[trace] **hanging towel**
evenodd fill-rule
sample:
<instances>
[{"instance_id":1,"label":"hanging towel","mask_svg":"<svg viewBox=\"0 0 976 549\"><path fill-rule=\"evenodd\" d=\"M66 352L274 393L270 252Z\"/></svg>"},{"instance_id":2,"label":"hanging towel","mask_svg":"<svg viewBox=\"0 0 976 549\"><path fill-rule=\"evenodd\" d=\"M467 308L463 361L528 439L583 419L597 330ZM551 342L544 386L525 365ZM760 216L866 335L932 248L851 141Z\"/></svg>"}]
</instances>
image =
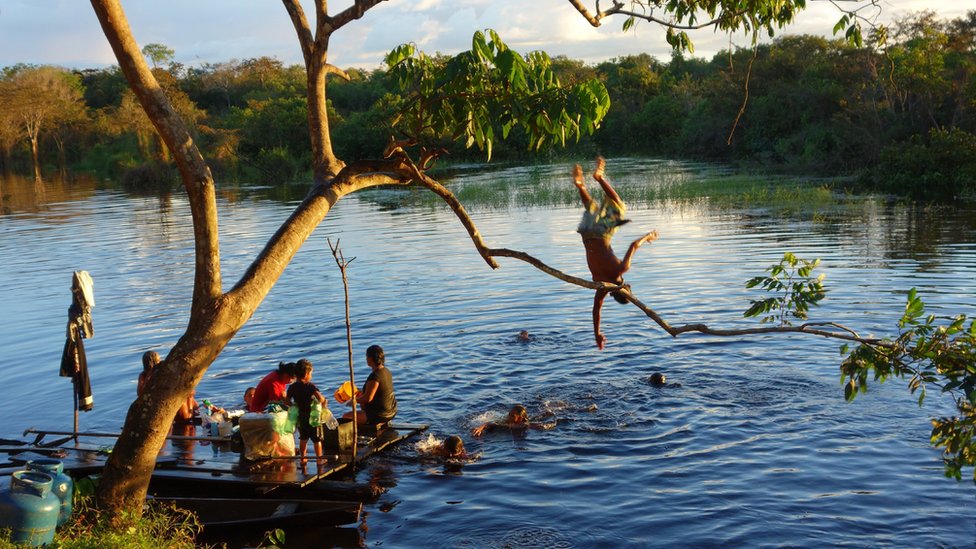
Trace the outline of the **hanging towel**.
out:
<instances>
[{"instance_id":1,"label":"hanging towel","mask_svg":"<svg viewBox=\"0 0 976 549\"><path fill-rule=\"evenodd\" d=\"M83 339L92 337L94 332L90 311L94 304L93 281L87 271L75 271L72 277L72 303L68 311L69 318L67 325L66 341L62 355L60 375L64 377L72 377L77 405L79 411L90 411L93 407L93 399L91 390Z\"/></svg>"}]
</instances>

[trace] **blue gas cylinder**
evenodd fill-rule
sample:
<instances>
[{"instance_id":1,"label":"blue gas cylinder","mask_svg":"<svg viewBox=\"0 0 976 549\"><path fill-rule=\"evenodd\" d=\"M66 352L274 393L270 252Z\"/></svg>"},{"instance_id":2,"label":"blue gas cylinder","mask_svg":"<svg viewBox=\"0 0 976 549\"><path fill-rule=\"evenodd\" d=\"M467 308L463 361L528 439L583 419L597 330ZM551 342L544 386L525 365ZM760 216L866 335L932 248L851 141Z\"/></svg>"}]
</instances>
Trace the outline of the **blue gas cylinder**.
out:
<instances>
[{"instance_id":1,"label":"blue gas cylinder","mask_svg":"<svg viewBox=\"0 0 976 549\"><path fill-rule=\"evenodd\" d=\"M26 464L28 470L43 472L51 476L53 480L51 491L57 496L60 502L60 508L58 520L58 527L70 518L72 513L73 491L74 486L72 478L64 472L63 463L55 459L38 459L29 461Z\"/></svg>"},{"instance_id":2,"label":"blue gas cylinder","mask_svg":"<svg viewBox=\"0 0 976 549\"><path fill-rule=\"evenodd\" d=\"M11 532L10 540L15 543L20 543L32 546L40 546L53 542L60 509L60 500L51 491L53 480L51 476L44 472L23 470L12 473L10 491L0 493L0 528L9 528Z\"/></svg>"}]
</instances>

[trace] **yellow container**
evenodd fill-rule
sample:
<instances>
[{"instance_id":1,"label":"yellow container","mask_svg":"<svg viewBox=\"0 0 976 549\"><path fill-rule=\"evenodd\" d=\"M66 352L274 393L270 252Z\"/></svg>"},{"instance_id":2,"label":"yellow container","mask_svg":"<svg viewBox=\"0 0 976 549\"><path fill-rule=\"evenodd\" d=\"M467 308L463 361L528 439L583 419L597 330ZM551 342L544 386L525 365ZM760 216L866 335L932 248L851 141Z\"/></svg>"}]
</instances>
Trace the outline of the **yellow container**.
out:
<instances>
[{"instance_id":1,"label":"yellow container","mask_svg":"<svg viewBox=\"0 0 976 549\"><path fill-rule=\"evenodd\" d=\"M349 401L352 397L354 392L352 384L348 381L346 381L335 391L334 396L337 402L343 404Z\"/></svg>"}]
</instances>

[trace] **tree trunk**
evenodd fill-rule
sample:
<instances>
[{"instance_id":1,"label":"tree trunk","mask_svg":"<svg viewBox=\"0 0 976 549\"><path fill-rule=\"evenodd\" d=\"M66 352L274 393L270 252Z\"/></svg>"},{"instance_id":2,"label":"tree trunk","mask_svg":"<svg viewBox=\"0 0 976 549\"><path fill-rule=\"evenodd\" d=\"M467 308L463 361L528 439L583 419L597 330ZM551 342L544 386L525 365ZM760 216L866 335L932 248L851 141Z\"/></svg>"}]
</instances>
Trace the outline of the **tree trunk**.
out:
<instances>
[{"instance_id":1,"label":"tree trunk","mask_svg":"<svg viewBox=\"0 0 976 549\"><path fill-rule=\"evenodd\" d=\"M38 184L42 182L40 163L39 158L39 140L36 133L30 136L30 142L32 155L34 176L35 184Z\"/></svg>"},{"instance_id":2,"label":"tree trunk","mask_svg":"<svg viewBox=\"0 0 976 549\"><path fill-rule=\"evenodd\" d=\"M57 131L53 136L58 150L58 158L59 172L62 180L66 180L68 172L64 139Z\"/></svg>"},{"instance_id":3,"label":"tree trunk","mask_svg":"<svg viewBox=\"0 0 976 549\"><path fill-rule=\"evenodd\" d=\"M145 501L148 484L160 450L171 427L176 412L202 377L208 367L223 349L240 327L241 322L229 322L218 313L227 311L228 307L221 307L211 315L190 326L162 363L158 365L143 394L130 406L122 432L102 473L98 496L98 505L117 520L127 512L139 512Z\"/></svg>"},{"instance_id":4,"label":"tree trunk","mask_svg":"<svg viewBox=\"0 0 976 549\"><path fill-rule=\"evenodd\" d=\"M313 156L313 172L315 184L319 184L335 176L341 166L333 152L329 127L327 107L326 56L322 55L312 55L312 60L308 65L307 76L308 120ZM325 49L329 41L324 40ZM317 41L316 47L321 47Z\"/></svg>"}]
</instances>

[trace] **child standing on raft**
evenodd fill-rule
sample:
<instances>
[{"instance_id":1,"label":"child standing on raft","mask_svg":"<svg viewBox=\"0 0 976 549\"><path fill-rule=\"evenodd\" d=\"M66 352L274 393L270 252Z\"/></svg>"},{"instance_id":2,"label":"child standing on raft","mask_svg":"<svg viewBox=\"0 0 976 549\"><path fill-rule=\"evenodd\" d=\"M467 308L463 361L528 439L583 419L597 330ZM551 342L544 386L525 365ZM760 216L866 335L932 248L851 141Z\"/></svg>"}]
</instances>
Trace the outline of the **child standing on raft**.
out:
<instances>
[{"instance_id":1,"label":"child standing on raft","mask_svg":"<svg viewBox=\"0 0 976 549\"><path fill-rule=\"evenodd\" d=\"M316 418L316 426L311 426L311 412L313 400L318 402L324 409L327 405L327 400L311 381L313 369L311 362L306 359L300 359L296 365L298 379L288 387L286 394L286 403L290 406L293 400L298 409L298 417L297 426L300 442L299 452L302 464L307 463L306 454L307 445L309 440L313 440L313 447L317 462L322 459L322 441L324 437L324 432L320 421Z\"/></svg>"}]
</instances>

